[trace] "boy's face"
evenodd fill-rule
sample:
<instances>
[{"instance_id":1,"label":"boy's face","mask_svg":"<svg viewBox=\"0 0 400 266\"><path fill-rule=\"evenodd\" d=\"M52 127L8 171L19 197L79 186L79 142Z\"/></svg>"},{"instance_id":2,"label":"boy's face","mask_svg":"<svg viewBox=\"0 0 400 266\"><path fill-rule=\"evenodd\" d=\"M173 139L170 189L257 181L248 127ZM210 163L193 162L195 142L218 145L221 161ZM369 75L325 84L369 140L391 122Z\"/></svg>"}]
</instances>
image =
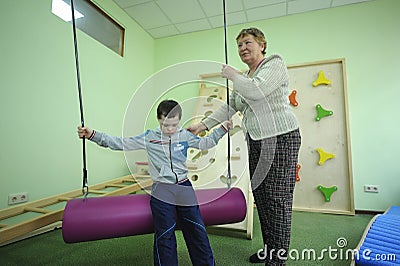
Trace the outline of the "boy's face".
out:
<instances>
[{"instance_id":1,"label":"boy's face","mask_svg":"<svg viewBox=\"0 0 400 266\"><path fill-rule=\"evenodd\" d=\"M176 131L180 121L178 114L177 116L171 118L171 117L166 118L165 116L161 116L163 117L160 119L158 119L162 133L169 136L173 135Z\"/></svg>"}]
</instances>

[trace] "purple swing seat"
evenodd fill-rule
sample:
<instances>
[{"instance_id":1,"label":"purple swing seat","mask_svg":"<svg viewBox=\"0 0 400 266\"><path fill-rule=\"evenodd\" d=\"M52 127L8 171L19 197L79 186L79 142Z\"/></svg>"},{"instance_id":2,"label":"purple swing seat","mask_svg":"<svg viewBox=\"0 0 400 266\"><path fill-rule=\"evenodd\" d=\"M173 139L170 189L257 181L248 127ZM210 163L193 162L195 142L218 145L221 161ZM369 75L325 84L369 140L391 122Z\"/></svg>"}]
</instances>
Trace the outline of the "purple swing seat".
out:
<instances>
[{"instance_id":1,"label":"purple swing seat","mask_svg":"<svg viewBox=\"0 0 400 266\"><path fill-rule=\"evenodd\" d=\"M62 231L63 238L66 243L72 243L96 240L152 233L153 227L152 216L150 206L150 196L147 194L88 198L84 200L81 198L68 201L63 214ZM242 191L238 188L219 188L215 189L208 189L196 190L196 194L205 226L227 224L239 222L243 221L246 216L246 200Z\"/></svg>"}]
</instances>

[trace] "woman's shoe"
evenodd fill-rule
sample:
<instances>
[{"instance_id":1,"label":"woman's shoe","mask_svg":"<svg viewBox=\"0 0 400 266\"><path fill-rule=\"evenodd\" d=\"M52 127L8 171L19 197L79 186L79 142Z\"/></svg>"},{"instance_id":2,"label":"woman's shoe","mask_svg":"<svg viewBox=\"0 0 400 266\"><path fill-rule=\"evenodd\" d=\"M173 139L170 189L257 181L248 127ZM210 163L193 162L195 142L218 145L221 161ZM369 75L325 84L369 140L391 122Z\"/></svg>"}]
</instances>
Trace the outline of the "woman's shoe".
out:
<instances>
[{"instance_id":1,"label":"woman's shoe","mask_svg":"<svg viewBox=\"0 0 400 266\"><path fill-rule=\"evenodd\" d=\"M265 263L266 261L266 259L263 251L259 252L258 252L254 254L249 257L249 261L252 263Z\"/></svg>"}]
</instances>

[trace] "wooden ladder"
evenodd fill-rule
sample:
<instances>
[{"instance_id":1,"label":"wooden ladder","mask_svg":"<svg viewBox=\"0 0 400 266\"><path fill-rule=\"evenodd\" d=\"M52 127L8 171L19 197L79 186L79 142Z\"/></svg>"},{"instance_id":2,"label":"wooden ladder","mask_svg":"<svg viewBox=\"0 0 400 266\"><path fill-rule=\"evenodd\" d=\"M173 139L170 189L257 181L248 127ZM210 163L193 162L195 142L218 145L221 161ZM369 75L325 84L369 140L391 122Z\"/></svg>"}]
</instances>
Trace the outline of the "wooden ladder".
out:
<instances>
[{"instance_id":1,"label":"wooden ladder","mask_svg":"<svg viewBox=\"0 0 400 266\"><path fill-rule=\"evenodd\" d=\"M81 189L76 190L50 197L8 208L0 210L0 246L34 235L40 229L62 221L64 209L67 201L71 199L82 197L82 193ZM152 182L149 175L128 175L98 184L89 187L89 196L95 194L98 196L111 196L124 195L137 192L151 186ZM27 214L35 214L38 216L15 224L9 224L4 220L20 216ZM52 229L59 226L54 225Z\"/></svg>"}]
</instances>

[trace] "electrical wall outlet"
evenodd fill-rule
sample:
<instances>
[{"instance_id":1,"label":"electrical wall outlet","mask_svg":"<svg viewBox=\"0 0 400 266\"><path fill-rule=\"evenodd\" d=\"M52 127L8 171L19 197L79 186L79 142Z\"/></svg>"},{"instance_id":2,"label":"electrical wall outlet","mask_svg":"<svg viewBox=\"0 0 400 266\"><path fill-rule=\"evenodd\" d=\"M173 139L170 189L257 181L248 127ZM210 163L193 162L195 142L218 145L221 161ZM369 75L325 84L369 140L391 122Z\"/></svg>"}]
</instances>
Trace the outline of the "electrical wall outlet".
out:
<instances>
[{"instance_id":1,"label":"electrical wall outlet","mask_svg":"<svg viewBox=\"0 0 400 266\"><path fill-rule=\"evenodd\" d=\"M379 186L377 185L364 185L364 192L373 193L379 193Z\"/></svg>"},{"instance_id":2,"label":"electrical wall outlet","mask_svg":"<svg viewBox=\"0 0 400 266\"><path fill-rule=\"evenodd\" d=\"M11 205L27 202L28 200L28 193L26 192L21 192L19 193L9 194L8 197L8 204Z\"/></svg>"}]
</instances>

